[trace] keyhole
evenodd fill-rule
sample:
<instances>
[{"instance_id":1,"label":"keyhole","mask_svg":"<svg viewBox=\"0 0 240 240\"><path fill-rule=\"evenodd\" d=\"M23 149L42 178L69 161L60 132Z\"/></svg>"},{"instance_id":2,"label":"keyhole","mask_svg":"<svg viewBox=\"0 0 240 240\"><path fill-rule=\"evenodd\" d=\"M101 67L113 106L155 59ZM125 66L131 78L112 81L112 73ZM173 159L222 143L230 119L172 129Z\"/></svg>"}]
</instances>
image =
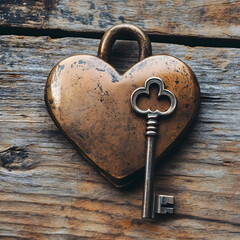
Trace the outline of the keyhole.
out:
<instances>
[{"instance_id":1,"label":"keyhole","mask_svg":"<svg viewBox=\"0 0 240 240\"><path fill-rule=\"evenodd\" d=\"M145 110L149 109L152 111L159 110L162 112L164 112L168 110L170 106L170 100L167 96L161 95L163 96L158 97L159 90L159 86L156 84L152 84L150 87L150 93L149 95L145 94L141 94L138 98L137 101L137 105L141 110Z\"/></svg>"}]
</instances>

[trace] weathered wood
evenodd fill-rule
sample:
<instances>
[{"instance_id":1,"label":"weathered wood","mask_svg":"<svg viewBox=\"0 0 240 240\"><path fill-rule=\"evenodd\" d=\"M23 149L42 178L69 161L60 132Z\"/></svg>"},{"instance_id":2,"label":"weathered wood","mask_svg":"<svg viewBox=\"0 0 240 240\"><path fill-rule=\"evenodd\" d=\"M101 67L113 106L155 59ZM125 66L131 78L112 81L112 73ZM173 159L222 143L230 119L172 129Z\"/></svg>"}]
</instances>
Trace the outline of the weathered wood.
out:
<instances>
[{"instance_id":1,"label":"weathered wood","mask_svg":"<svg viewBox=\"0 0 240 240\"><path fill-rule=\"evenodd\" d=\"M239 107L240 77L239 49L209 48L192 48L176 45L153 43L153 54L170 54L187 62L197 75L201 89L201 109L194 127L179 147L156 169L155 184L157 193L176 195L176 211L172 217L162 217L156 222L148 222L140 219L143 187L143 178L129 189L123 190L115 189L90 166L86 163L61 134L49 116L44 103L44 87L49 70L60 60L72 54L85 53L96 55L99 41L91 39L67 38L53 40L47 37L39 37L1 36L0 41L0 157L1 161L0 174L0 236L5 239L73 239L77 238L106 239L240 239L240 180L239 176L240 166L239 162L240 140L240 114ZM122 71L137 61L137 47L135 42L119 42L115 45L114 52L113 65Z\"/></svg>"},{"instance_id":2,"label":"weathered wood","mask_svg":"<svg viewBox=\"0 0 240 240\"><path fill-rule=\"evenodd\" d=\"M34 28L49 29L59 29L71 31L84 32L88 31L93 32L103 32L111 26L123 22L136 24L142 27L149 33L153 33L157 35L176 35L208 37L218 38L239 39L240 35L240 22L239 18L240 12L239 0L225 1L227 0L198 1L192 0L160 1L154 0L148 1L144 0L136 1L127 1L123 0L115 1L107 0L103 1L83 0L79 1L61 0L51 0L31 1L27 0L21 1L11 1L1 1L0 6L0 17L1 21L0 26L8 26Z\"/></svg>"}]
</instances>

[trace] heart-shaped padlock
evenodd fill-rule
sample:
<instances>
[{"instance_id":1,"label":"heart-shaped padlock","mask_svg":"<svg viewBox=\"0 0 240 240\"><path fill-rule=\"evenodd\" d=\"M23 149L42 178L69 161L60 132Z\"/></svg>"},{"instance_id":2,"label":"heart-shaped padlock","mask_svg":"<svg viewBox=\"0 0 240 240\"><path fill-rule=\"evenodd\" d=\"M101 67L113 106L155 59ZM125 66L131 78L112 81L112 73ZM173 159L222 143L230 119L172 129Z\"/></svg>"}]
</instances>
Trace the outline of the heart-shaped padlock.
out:
<instances>
[{"instance_id":1,"label":"heart-shaped padlock","mask_svg":"<svg viewBox=\"0 0 240 240\"><path fill-rule=\"evenodd\" d=\"M151 56L151 43L146 34L138 27L128 24L121 24L111 28L104 34L99 47L98 56L86 55L77 55L69 57L59 62L52 70L47 80L45 92L45 100L51 116L56 124L68 139L102 175L115 185L119 187L127 185L145 166L146 144L145 137L146 121L135 113L131 107L130 96L135 89L143 87L147 79L154 77L164 82L165 88L172 92L178 101L174 113L168 118L162 119L158 128L159 136L156 146L156 156L159 161L178 141L189 128L198 110L200 99L199 84L191 68L177 58L165 55ZM124 74L120 74L109 64L111 49L116 39L121 33L127 33L136 38L139 44L139 62L127 70ZM166 109L168 103L162 102ZM158 107L155 102L152 107ZM136 100L141 106L141 101Z\"/></svg>"}]
</instances>

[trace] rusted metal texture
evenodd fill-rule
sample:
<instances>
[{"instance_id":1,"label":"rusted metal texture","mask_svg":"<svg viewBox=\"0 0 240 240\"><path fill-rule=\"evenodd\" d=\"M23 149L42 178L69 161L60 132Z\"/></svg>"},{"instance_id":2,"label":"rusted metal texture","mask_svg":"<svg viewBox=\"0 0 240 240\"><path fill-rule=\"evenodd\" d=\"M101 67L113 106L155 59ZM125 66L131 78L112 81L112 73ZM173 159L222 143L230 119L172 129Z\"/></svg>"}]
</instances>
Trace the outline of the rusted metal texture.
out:
<instances>
[{"instance_id":1,"label":"rusted metal texture","mask_svg":"<svg viewBox=\"0 0 240 240\"><path fill-rule=\"evenodd\" d=\"M86 55L77 55L69 57L59 62L52 70L47 80L45 92L46 103L53 120L65 135L72 143L100 173L116 186L120 187L129 184L133 179L145 166L145 157L146 145L145 136L146 120L136 115L131 108L130 99L131 94L136 88L144 86L145 81L151 77L160 77L164 82L166 88L175 94L178 103L174 114L169 118L162 119L159 126L159 136L156 146L156 156L159 161L179 140L189 128L198 110L200 95L198 82L191 68L179 59L165 55L151 56L151 46L148 38L143 31L132 25L124 24L112 28L106 32L100 44L98 56ZM139 56L141 60L123 74L118 73L108 62L112 45L120 33L126 32L127 28L138 41L140 46ZM156 100L156 88L152 88L150 99L139 98L138 104L143 109L159 109L163 112L170 107L167 99Z\"/></svg>"}]
</instances>

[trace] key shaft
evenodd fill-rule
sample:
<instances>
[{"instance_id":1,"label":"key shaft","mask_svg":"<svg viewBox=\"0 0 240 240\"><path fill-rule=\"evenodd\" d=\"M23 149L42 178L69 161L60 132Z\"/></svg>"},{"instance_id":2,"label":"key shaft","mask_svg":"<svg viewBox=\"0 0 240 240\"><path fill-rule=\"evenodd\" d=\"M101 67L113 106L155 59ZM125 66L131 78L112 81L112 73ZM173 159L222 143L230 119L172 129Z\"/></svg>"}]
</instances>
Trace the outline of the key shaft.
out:
<instances>
[{"instance_id":1,"label":"key shaft","mask_svg":"<svg viewBox=\"0 0 240 240\"><path fill-rule=\"evenodd\" d=\"M154 201L153 186L154 166L154 160L155 142L155 138L152 136L148 136L147 143L147 147L146 166L145 177L144 192L143 203L142 214L142 218L145 218L150 219L154 217Z\"/></svg>"},{"instance_id":2,"label":"key shaft","mask_svg":"<svg viewBox=\"0 0 240 240\"><path fill-rule=\"evenodd\" d=\"M153 191L153 179L154 175L155 157L155 144L156 138L158 134L158 118L157 120L158 115L154 114L148 114L147 129L146 128L147 143L146 162L145 179L144 190L143 203L142 214L142 218L150 219L154 218L154 203L155 203Z\"/></svg>"}]
</instances>

